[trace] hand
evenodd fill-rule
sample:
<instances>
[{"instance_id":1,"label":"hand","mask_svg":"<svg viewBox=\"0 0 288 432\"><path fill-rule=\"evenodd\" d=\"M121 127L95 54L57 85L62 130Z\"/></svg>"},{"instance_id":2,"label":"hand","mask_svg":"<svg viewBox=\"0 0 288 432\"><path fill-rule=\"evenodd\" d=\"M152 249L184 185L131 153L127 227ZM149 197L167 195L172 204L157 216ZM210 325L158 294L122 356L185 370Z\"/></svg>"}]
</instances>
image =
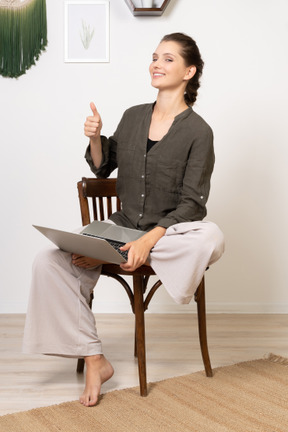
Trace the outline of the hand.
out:
<instances>
[{"instance_id":1,"label":"hand","mask_svg":"<svg viewBox=\"0 0 288 432\"><path fill-rule=\"evenodd\" d=\"M160 239L162 237L165 235L166 229L160 226L158 226L153 229L145 234L137 240L126 244L121 248L124 251L129 249L128 257L128 261L120 265L121 268L126 271L133 271L142 265L150 265L148 258L151 250Z\"/></svg>"},{"instance_id":2,"label":"hand","mask_svg":"<svg viewBox=\"0 0 288 432\"><path fill-rule=\"evenodd\" d=\"M90 138L91 141L95 141L95 140L99 139L101 130L102 128L102 121L94 103L92 101L90 104L91 111L92 109L93 116L89 116L86 118L86 122L84 124L84 132L86 136Z\"/></svg>"},{"instance_id":3,"label":"hand","mask_svg":"<svg viewBox=\"0 0 288 432\"><path fill-rule=\"evenodd\" d=\"M150 252L150 247L144 242L140 239L126 244L120 248L123 252L128 250L128 261L125 263L119 265L123 270L131 272L135 270L139 267L143 265L150 265L148 259Z\"/></svg>"}]
</instances>

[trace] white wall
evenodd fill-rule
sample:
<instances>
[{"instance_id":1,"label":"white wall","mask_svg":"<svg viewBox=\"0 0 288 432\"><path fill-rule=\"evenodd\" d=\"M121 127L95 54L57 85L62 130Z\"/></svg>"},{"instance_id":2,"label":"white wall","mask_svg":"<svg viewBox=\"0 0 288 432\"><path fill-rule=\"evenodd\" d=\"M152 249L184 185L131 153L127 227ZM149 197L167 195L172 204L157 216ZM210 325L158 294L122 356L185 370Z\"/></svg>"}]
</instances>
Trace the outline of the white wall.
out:
<instances>
[{"instance_id":1,"label":"white wall","mask_svg":"<svg viewBox=\"0 0 288 432\"><path fill-rule=\"evenodd\" d=\"M156 95L155 91L150 85L148 70L151 54L164 34L176 31L186 32L196 39L206 64L199 99L194 109L207 120L214 129L217 160L208 208L208 218L219 224L226 236L226 252L222 259L207 272L207 298L209 311L224 312L288 312L288 247L287 224L288 214L287 183L288 135L287 131L288 67L287 49L288 31L288 4L286 0L209 0L198 2L191 0L172 0L162 17L134 17L123 0L110 0L110 19L111 53L110 64L71 64L63 62L64 28L64 1L47 0L49 46L34 67L17 80L0 77L1 165L1 288L0 313L21 313L26 311L30 280L31 264L37 251L48 243L31 227L32 223L70 228L81 225L77 199L76 182L83 176L91 176L83 156L87 141L83 134L84 119L89 113L89 101L94 100L104 120L104 133L109 134L113 132L124 109L138 103L153 101ZM97 288L95 310L121 312L129 310L128 300L121 287L104 279ZM150 310L159 312L195 310L193 305L182 307L175 305L162 288L156 295Z\"/></svg>"}]
</instances>

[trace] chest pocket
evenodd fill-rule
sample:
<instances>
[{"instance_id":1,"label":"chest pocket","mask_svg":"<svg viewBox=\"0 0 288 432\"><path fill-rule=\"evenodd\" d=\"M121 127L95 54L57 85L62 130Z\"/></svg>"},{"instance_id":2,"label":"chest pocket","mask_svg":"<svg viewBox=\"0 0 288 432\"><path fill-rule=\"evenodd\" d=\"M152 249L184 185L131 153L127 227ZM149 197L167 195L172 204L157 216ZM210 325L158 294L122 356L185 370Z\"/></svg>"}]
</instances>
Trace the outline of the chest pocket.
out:
<instances>
[{"instance_id":1,"label":"chest pocket","mask_svg":"<svg viewBox=\"0 0 288 432\"><path fill-rule=\"evenodd\" d=\"M183 179L185 171L186 163L184 163L179 161L175 161L172 163L159 162L156 167L156 171L155 182L154 186L159 190L165 191L165 193L180 194L183 184Z\"/></svg>"}]
</instances>

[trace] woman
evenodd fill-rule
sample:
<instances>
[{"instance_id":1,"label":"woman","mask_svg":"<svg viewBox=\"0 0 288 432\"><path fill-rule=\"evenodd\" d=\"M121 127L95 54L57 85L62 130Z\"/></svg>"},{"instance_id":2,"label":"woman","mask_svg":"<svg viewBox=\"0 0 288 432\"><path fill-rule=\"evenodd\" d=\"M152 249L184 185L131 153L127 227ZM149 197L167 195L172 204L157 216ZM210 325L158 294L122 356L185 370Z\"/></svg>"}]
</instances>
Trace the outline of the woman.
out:
<instances>
[{"instance_id":1,"label":"woman","mask_svg":"<svg viewBox=\"0 0 288 432\"><path fill-rule=\"evenodd\" d=\"M84 128L86 136L91 139L85 157L93 172L100 177L108 177L114 169L118 168L117 188L122 204L122 210L111 215L111 221L117 224L147 231L140 239L126 244L123 249L128 251L128 261L120 266L125 270L132 271L145 263L151 265L169 293L177 303L189 303L207 267L218 260L223 252L223 235L215 224L202 220L206 215L206 205L214 163L213 136L211 129L204 120L190 108L196 100L203 63L196 43L189 37L180 33L164 36L155 52L150 67L151 83L158 91L156 103L136 106L125 112L114 135L108 139L101 135L102 121L93 102L90 106L93 115L87 117ZM96 405L102 384L113 375L113 368L102 352L101 343L96 333L94 317L88 305L90 294L99 276L101 262L82 256L67 253L54 249L38 255L34 265L31 293L25 331L24 351L75 357L84 357L87 369L85 389L79 401L86 406ZM41 321L33 326L37 314L41 314Z\"/></svg>"}]
</instances>

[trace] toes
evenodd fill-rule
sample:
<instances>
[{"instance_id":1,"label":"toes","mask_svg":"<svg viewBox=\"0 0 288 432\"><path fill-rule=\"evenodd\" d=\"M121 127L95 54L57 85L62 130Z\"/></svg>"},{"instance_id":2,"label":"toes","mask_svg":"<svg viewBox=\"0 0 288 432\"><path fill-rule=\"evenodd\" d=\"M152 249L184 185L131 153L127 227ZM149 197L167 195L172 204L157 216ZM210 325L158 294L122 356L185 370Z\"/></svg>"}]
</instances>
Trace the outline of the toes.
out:
<instances>
[{"instance_id":1,"label":"toes","mask_svg":"<svg viewBox=\"0 0 288 432\"><path fill-rule=\"evenodd\" d=\"M95 406L97 403L98 398L96 396L95 398L91 398L89 402L89 405L87 406Z\"/></svg>"},{"instance_id":2,"label":"toes","mask_svg":"<svg viewBox=\"0 0 288 432\"><path fill-rule=\"evenodd\" d=\"M79 398L80 403L83 405L85 405L85 399L83 395Z\"/></svg>"},{"instance_id":3,"label":"toes","mask_svg":"<svg viewBox=\"0 0 288 432\"><path fill-rule=\"evenodd\" d=\"M83 405L87 407L94 406L97 404L98 399L98 395L94 396L87 396L83 395L79 398L79 402Z\"/></svg>"}]
</instances>

